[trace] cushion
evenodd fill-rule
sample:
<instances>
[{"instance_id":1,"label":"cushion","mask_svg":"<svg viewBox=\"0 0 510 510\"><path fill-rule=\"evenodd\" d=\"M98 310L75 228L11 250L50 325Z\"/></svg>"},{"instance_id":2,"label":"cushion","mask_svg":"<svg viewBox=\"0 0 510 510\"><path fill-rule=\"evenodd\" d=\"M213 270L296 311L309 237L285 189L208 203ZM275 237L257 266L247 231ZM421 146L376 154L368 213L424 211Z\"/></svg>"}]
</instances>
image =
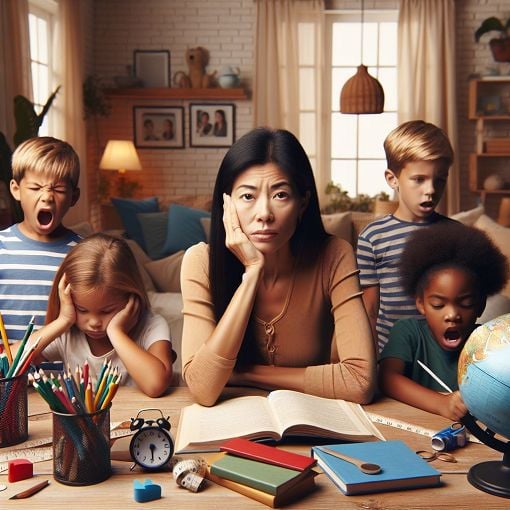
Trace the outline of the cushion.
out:
<instances>
[{"instance_id":1,"label":"cushion","mask_svg":"<svg viewBox=\"0 0 510 510\"><path fill-rule=\"evenodd\" d=\"M451 218L463 224L469 226L473 226L474 224L482 214L484 214L484 206L479 206L473 209L465 211L462 211L451 216Z\"/></svg>"},{"instance_id":2,"label":"cushion","mask_svg":"<svg viewBox=\"0 0 510 510\"><path fill-rule=\"evenodd\" d=\"M210 237L210 232L211 218L209 217L202 217L200 220L203 229L206 237L206 242L209 243Z\"/></svg>"},{"instance_id":3,"label":"cushion","mask_svg":"<svg viewBox=\"0 0 510 510\"><path fill-rule=\"evenodd\" d=\"M157 198L155 197L139 200L116 197L112 197L111 201L120 216L123 226L129 238L134 240L145 249L143 234L141 225L137 217L138 213L152 213L160 211Z\"/></svg>"},{"instance_id":4,"label":"cushion","mask_svg":"<svg viewBox=\"0 0 510 510\"><path fill-rule=\"evenodd\" d=\"M210 213L205 211L176 204L172 204L168 211L168 219L166 241L162 251L165 256L188 248L193 245L206 240L206 236L199 219L206 217L210 217Z\"/></svg>"},{"instance_id":5,"label":"cushion","mask_svg":"<svg viewBox=\"0 0 510 510\"><path fill-rule=\"evenodd\" d=\"M485 232L492 240L495 244L510 262L510 228L504 227L496 222L483 213L476 221L473 226ZM510 280L501 293L510 298Z\"/></svg>"},{"instance_id":6,"label":"cushion","mask_svg":"<svg viewBox=\"0 0 510 510\"><path fill-rule=\"evenodd\" d=\"M87 221L83 221L83 222L78 223L68 227L69 229L79 235L80 237L85 238L92 234L94 232L91 224Z\"/></svg>"},{"instance_id":7,"label":"cushion","mask_svg":"<svg viewBox=\"0 0 510 510\"><path fill-rule=\"evenodd\" d=\"M148 291L155 291L156 288L150 276L144 266L146 263L152 261L149 257L143 250L138 243L133 240L125 239L128 245L133 253L144 284L145 289Z\"/></svg>"},{"instance_id":8,"label":"cushion","mask_svg":"<svg viewBox=\"0 0 510 510\"><path fill-rule=\"evenodd\" d=\"M145 268L151 277L156 287L159 292L181 292L180 281L180 274L181 264L184 253L184 251L180 251L162 259L145 263Z\"/></svg>"},{"instance_id":9,"label":"cushion","mask_svg":"<svg viewBox=\"0 0 510 510\"><path fill-rule=\"evenodd\" d=\"M157 259L164 255L162 252L166 239L168 218L168 213L164 211L160 212L150 213L140 213L136 215L140 223L145 246L145 250L151 259Z\"/></svg>"},{"instance_id":10,"label":"cushion","mask_svg":"<svg viewBox=\"0 0 510 510\"><path fill-rule=\"evenodd\" d=\"M352 241L352 222L351 211L338 213L330 214L326 214L322 215L322 219L325 230L329 233L350 242Z\"/></svg>"}]
</instances>

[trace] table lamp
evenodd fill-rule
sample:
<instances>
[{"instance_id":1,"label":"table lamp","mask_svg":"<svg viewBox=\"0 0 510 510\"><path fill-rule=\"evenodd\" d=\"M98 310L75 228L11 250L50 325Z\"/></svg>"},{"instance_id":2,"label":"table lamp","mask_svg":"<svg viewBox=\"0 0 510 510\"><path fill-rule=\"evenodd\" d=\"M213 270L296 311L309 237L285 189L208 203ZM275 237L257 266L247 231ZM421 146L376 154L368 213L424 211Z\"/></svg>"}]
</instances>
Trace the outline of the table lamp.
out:
<instances>
[{"instance_id":1,"label":"table lamp","mask_svg":"<svg viewBox=\"0 0 510 510\"><path fill-rule=\"evenodd\" d=\"M103 170L111 170L118 171L119 175L118 188L118 195L125 197L132 196L134 189L138 188L138 183L127 182L124 176L126 171L134 171L142 169L138 155L132 141L128 140L109 140L106 146L99 164L99 168Z\"/></svg>"}]
</instances>

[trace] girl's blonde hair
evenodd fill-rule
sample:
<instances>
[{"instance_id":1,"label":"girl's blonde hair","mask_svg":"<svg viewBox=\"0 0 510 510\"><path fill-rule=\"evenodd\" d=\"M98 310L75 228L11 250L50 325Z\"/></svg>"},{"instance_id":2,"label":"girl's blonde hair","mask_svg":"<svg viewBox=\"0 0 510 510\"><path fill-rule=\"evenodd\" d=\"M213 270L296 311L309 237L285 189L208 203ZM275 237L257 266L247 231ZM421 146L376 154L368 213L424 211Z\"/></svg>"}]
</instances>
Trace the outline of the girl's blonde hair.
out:
<instances>
[{"instance_id":1,"label":"girl's blonde hair","mask_svg":"<svg viewBox=\"0 0 510 510\"><path fill-rule=\"evenodd\" d=\"M80 165L78 156L70 144L61 140L51 137L33 137L19 145L14 152L12 158L12 169L13 179L19 184L23 178L26 171L50 175L59 180L64 180L68 181L73 189L78 186L80 171Z\"/></svg>"},{"instance_id":2,"label":"girl's blonde hair","mask_svg":"<svg viewBox=\"0 0 510 510\"><path fill-rule=\"evenodd\" d=\"M138 297L140 302L140 310L139 317L144 317L150 305L136 261L132 252L127 243L122 239L100 233L90 235L71 249L64 259L56 274L49 297L48 308L46 316L46 325L57 318L60 312L60 302L58 288L59 282L64 274L72 290L87 291L104 290L128 295L132 294Z\"/></svg>"}]
</instances>

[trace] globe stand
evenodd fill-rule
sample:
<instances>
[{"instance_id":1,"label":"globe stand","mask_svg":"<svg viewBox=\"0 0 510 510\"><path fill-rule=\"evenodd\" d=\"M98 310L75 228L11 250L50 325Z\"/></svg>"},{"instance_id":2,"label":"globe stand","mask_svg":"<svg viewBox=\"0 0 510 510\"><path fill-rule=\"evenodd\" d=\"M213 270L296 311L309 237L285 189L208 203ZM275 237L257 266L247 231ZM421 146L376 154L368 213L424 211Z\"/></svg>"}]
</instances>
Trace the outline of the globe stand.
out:
<instances>
[{"instance_id":1,"label":"globe stand","mask_svg":"<svg viewBox=\"0 0 510 510\"><path fill-rule=\"evenodd\" d=\"M504 453L502 461L489 461L480 463L471 467L468 473L468 481L475 487L485 492L501 497L510 498L510 442L506 443L495 438L493 432L487 428L484 430L477 424L476 420L469 412L461 421L469 430L475 436L486 445L496 450Z\"/></svg>"}]
</instances>

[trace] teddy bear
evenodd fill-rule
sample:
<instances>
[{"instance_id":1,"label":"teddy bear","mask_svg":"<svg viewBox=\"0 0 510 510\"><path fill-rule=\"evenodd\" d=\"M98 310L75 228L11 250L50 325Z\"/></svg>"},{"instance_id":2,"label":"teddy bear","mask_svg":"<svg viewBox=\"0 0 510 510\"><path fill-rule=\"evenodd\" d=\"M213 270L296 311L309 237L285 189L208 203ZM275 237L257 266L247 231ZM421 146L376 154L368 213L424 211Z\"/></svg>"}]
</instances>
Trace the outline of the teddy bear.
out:
<instances>
[{"instance_id":1,"label":"teddy bear","mask_svg":"<svg viewBox=\"0 0 510 510\"><path fill-rule=\"evenodd\" d=\"M216 72L208 75L205 70L208 62L209 54L205 48L199 46L194 48L188 48L186 51L186 60L189 72L187 76L182 70L174 74L173 80L175 85L182 88L210 88L213 84Z\"/></svg>"}]
</instances>

